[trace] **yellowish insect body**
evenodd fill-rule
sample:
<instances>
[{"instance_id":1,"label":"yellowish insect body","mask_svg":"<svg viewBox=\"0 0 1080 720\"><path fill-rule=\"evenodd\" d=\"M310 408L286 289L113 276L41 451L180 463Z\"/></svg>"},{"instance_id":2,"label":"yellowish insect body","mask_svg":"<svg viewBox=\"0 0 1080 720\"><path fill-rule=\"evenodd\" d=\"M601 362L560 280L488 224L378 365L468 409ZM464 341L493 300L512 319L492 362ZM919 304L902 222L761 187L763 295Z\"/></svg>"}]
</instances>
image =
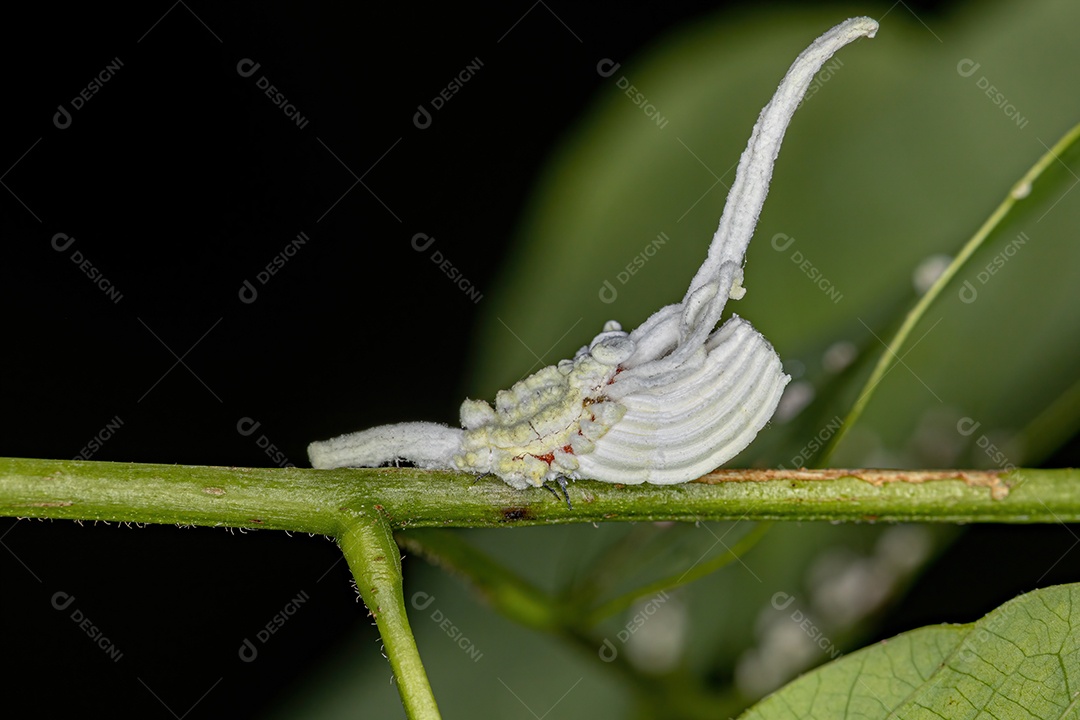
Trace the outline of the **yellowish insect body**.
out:
<instances>
[{"instance_id":1,"label":"yellowish insect body","mask_svg":"<svg viewBox=\"0 0 1080 720\"><path fill-rule=\"evenodd\" d=\"M742 156L715 236L682 301L662 308L629 334L613 321L572 359L542 369L496 395L494 407L481 400L465 400L460 411L461 429L433 423L406 423L382 426L309 445L309 456L315 468L375 466L401 459L425 468L453 469L498 476L515 488L523 489L555 480L590 478L606 482L672 484L690 481L716 468L744 449L771 418L790 379L772 345L746 321L735 314L717 328L727 301L744 297L742 264L769 187L773 166L791 117L821 66L841 47L861 37L873 37L878 27L870 18L853 18L827 31L799 55L758 118Z\"/></svg>"}]
</instances>

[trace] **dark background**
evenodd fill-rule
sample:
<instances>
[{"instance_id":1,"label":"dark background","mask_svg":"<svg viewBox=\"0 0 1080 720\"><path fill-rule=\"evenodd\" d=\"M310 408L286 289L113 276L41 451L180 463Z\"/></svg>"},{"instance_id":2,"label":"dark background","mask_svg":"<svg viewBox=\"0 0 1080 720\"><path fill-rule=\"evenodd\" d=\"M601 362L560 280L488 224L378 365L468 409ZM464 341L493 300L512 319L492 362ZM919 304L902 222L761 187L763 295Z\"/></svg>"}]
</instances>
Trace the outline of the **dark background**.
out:
<instances>
[{"instance_id":1,"label":"dark background","mask_svg":"<svg viewBox=\"0 0 1080 720\"><path fill-rule=\"evenodd\" d=\"M247 466L306 465L305 446L312 440L395 419L454 420L476 307L438 269L409 247L414 233L426 232L481 293L492 282L539 169L601 85L599 59L626 60L670 28L716 10L718 3L672 2L576 5L512 3L492 7L278 3L37 6L5 31L5 133L0 151L4 341L0 456L73 458L110 422L122 424L91 459ZM315 656L333 649L347 626L363 626L378 647L335 547L325 539L210 529L142 528L0 519L3 620L9 663L3 686L47 714L92 709L151 717L255 716L272 706ZM932 620L938 592L963 591L967 554L1009 545L1009 528L989 528L957 545L933 584L885 629L890 633ZM301 592L318 611L300 612L247 664L238 657L239 646ZM476 58L483 66L421 130L412 116ZM52 117L118 57L121 69L60 130ZM115 664L70 620L77 608L124 654ZM265 75L308 121L299 129L255 84ZM257 275L301 231L310 239L266 284ZM113 303L70 259L77 249L123 296ZM1044 528L1046 552L1060 554L1077 542L1065 528ZM990 607L1037 582L1020 576L1001 585L1001 598L979 597ZM946 3L906 3L927 18L949 11ZM49 602L59 591L76 599L62 612ZM248 79L236 72L245 57L261 65ZM51 245L57 232L76 239L63 253ZM245 279L259 290L254 303L239 299ZM251 436L236 430L244 417L260 424Z\"/></svg>"}]
</instances>

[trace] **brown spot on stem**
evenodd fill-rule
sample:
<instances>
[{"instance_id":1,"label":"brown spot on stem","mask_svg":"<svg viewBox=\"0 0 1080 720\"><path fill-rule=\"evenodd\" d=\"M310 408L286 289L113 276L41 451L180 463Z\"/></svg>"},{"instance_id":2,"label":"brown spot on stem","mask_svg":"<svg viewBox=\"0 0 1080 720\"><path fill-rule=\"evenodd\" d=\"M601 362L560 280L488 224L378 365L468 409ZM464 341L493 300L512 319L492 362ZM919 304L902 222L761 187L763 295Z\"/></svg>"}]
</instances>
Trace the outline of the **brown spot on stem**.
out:
<instances>
[{"instance_id":1,"label":"brown spot on stem","mask_svg":"<svg viewBox=\"0 0 1080 720\"><path fill-rule=\"evenodd\" d=\"M504 521L514 521L526 519L529 517L530 513L528 508L522 507L511 507L500 510Z\"/></svg>"},{"instance_id":2,"label":"brown spot on stem","mask_svg":"<svg viewBox=\"0 0 1080 720\"><path fill-rule=\"evenodd\" d=\"M204 487L202 491L208 495L219 496L225 495L226 491L222 488L216 487Z\"/></svg>"},{"instance_id":3,"label":"brown spot on stem","mask_svg":"<svg viewBox=\"0 0 1080 720\"><path fill-rule=\"evenodd\" d=\"M768 481L782 480L793 481L817 481L853 478L866 482L878 487L891 482L921 483L944 480L960 480L970 487L984 487L989 489L992 499L999 500L1005 498L1009 493L1011 487L1000 479L1004 471L957 470L891 470L869 469L829 469L809 470L804 468L788 470L758 469L727 469L714 471L696 480L703 483L714 484L725 482Z\"/></svg>"}]
</instances>

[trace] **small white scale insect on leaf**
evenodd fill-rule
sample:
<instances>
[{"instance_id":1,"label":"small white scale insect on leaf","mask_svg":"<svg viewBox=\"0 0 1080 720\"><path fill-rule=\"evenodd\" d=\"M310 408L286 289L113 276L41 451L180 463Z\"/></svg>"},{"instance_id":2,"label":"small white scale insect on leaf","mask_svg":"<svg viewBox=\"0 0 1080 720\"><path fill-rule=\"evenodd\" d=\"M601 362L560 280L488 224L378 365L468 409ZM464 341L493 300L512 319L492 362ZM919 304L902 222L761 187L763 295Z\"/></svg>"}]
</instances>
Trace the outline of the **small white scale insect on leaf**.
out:
<instances>
[{"instance_id":1,"label":"small white scale insect on leaf","mask_svg":"<svg viewBox=\"0 0 1080 720\"><path fill-rule=\"evenodd\" d=\"M663 307L629 334L613 321L572 359L545 368L497 394L494 407L481 400L465 400L460 410L461 429L425 422L386 425L310 444L308 454L314 468L369 467L404 459L421 468L495 474L517 490L557 481L586 478L621 484L671 484L688 482L716 468L744 449L771 418L789 378L771 344L745 320L735 315L716 328L728 298L737 300L744 296L742 264L768 190L774 163L789 121L818 70L839 48L861 37L874 37L879 25L868 17L849 19L820 36L795 60L771 100L761 112L741 159L717 230L704 261L681 302Z\"/></svg>"}]
</instances>

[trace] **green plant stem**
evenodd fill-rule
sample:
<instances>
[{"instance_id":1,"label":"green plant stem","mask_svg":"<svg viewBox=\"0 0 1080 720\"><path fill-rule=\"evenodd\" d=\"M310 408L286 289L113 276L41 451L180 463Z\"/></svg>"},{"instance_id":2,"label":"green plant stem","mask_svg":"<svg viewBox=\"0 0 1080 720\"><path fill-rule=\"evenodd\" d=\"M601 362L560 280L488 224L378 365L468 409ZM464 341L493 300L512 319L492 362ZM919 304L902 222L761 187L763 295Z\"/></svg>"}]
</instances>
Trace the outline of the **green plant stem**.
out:
<instances>
[{"instance_id":1,"label":"green plant stem","mask_svg":"<svg viewBox=\"0 0 1080 720\"><path fill-rule=\"evenodd\" d=\"M760 523L740 539L730 548L707 561L696 563L691 568L647 584L612 599L589 611L586 621L586 625L593 625L628 608L641 598L670 590L691 583L716 571L740 558L760 541L771 527L771 523Z\"/></svg>"},{"instance_id":2,"label":"green plant stem","mask_svg":"<svg viewBox=\"0 0 1080 720\"><path fill-rule=\"evenodd\" d=\"M394 530L416 527L493 527L615 521L781 520L977 522L1080 522L1080 471L1074 469L991 471L774 470L722 470L688 484L626 486L582 480L570 485L573 510L542 489L517 491L496 478L476 479L468 475L400 468L336 470L262 469L0 458L0 516L5 516L280 529L338 536L354 513L383 512Z\"/></svg>"},{"instance_id":3,"label":"green plant stem","mask_svg":"<svg viewBox=\"0 0 1080 720\"><path fill-rule=\"evenodd\" d=\"M475 548L461 534L445 530L430 528L413 530L397 535L401 546L449 572L464 576L476 591L493 607L525 627L548 632L557 631L566 619L560 616L556 602L545 592L506 567Z\"/></svg>"},{"instance_id":4,"label":"green plant stem","mask_svg":"<svg viewBox=\"0 0 1080 720\"><path fill-rule=\"evenodd\" d=\"M368 515L356 514L343 523L343 531L336 537L356 580L359 593L376 621L408 717L413 720L436 720L440 715L409 624L405 608L400 554L388 522L379 512Z\"/></svg>"},{"instance_id":5,"label":"green plant stem","mask_svg":"<svg viewBox=\"0 0 1080 720\"><path fill-rule=\"evenodd\" d=\"M601 552L582 570L578 570L578 577L559 593L564 602L583 608L590 607L595 604L595 600L623 579L627 573L628 566L646 564L653 556L657 535L665 532L652 523L635 525L616 541L611 543Z\"/></svg>"},{"instance_id":6,"label":"green plant stem","mask_svg":"<svg viewBox=\"0 0 1080 720\"><path fill-rule=\"evenodd\" d=\"M711 718L728 717L741 707L741 701L697 682L688 682L684 673L676 672L658 676L641 674L628 661L625 653L609 640L595 635L587 620L546 592L524 579L516 572L493 559L467 542L459 533L436 529L418 529L397 535L401 545L448 571L463 575L472 586L499 613L523 625L559 637L589 660L599 658L635 692L643 705L658 709L648 717L666 714L673 717Z\"/></svg>"},{"instance_id":7,"label":"green plant stem","mask_svg":"<svg viewBox=\"0 0 1080 720\"><path fill-rule=\"evenodd\" d=\"M1024 448L1025 457L1041 460L1047 457L1056 449L1064 446L1068 440L1080 431L1080 380L1076 380L1069 388L1062 392L1032 420L1023 429L1018 438Z\"/></svg>"},{"instance_id":8,"label":"green plant stem","mask_svg":"<svg viewBox=\"0 0 1080 720\"><path fill-rule=\"evenodd\" d=\"M411 469L357 469L351 470L263 469L0 458L0 516L277 529L324 534L336 537L349 563L362 596L377 621L409 718L440 717L406 615L399 554L392 532L409 528L482 527L614 521L769 519L1036 523L1080 521L1080 470L1014 470L1007 473L966 471L728 470L715 472L693 483L669 486L624 486L581 480L570 487L573 509L543 490L516 491L497 479ZM596 652L600 644L585 628L557 623L550 613L559 603L532 595L529 586L506 582L506 572L487 572L490 587L504 591L506 604L533 626L552 628L585 652ZM687 694L705 708L718 701L695 692ZM475 575L475 564L457 547Z\"/></svg>"},{"instance_id":9,"label":"green plant stem","mask_svg":"<svg viewBox=\"0 0 1080 720\"><path fill-rule=\"evenodd\" d=\"M878 385L899 357L899 351L916 325L922 318L932 303L1017 204L1029 196L1035 183L1047 168L1060 161L1060 156L1080 139L1080 123L1073 127L1029 169L1019 181L1013 185L1009 193L960 251L944 271L907 314L903 322L889 342L844 420L840 429L831 439L814 465L825 465L847 432L859 419Z\"/></svg>"}]
</instances>

